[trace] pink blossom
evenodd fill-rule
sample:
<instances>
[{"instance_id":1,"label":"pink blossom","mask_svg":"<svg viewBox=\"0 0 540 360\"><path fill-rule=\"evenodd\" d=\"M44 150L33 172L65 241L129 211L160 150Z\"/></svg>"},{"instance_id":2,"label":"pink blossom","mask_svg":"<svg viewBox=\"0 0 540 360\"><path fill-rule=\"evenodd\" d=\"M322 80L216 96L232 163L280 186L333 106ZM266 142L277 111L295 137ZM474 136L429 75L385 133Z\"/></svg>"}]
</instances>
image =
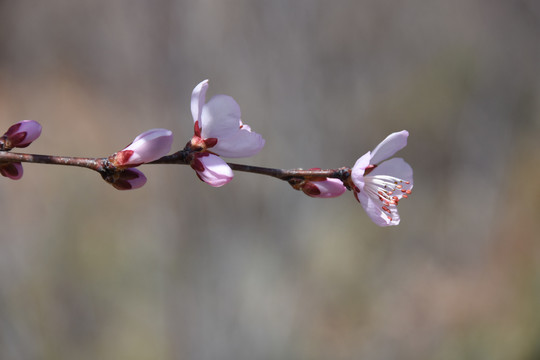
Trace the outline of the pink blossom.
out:
<instances>
[{"instance_id":1,"label":"pink blossom","mask_svg":"<svg viewBox=\"0 0 540 360\"><path fill-rule=\"evenodd\" d=\"M204 150L211 148L212 152L218 155L226 157L235 158L250 157L256 154L263 148L265 141L260 134L253 132L250 127L242 123L240 107L232 97L225 95L217 95L213 97L206 103L205 102L208 85L208 80L204 80L195 87L192 93L191 104L191 110L195 126L195 135L192 140L192 146L199 149Z\"/></svg>"},{"instance_id":2,"label":"pink blossom","mask_svg":"<svg viewBox=\"0 0 540 360\"><path fill-rule=\"evenodd\" d=\"M413 186L413 170L402 158L387 159L406 146L409 133L404 130L391 134L385 139L372 151L367 153L357 160L351 173L352 186L355 196L369 216L377 225L382 226L398 225L400 221L397 205L402 198L407 198Z\"/></svg>"},{"instance_id":3,"label":"pink blossom","mask_svg":"<svg viewBox=\"0 0 540 360\"><path fill-rule=\"evenodd\" d=\"M11 179L16 180L20 179L23 175L23 169L22 164L18 162L13 162L15 163L10 163L0 164L0 175L7 177Z\"/></svg>"},{"instance_id":4,"label":"pink blossom","mask_svg":"<svg viewBox=\"0 0 540 360\"><path fill-rule=\"evenodd\" d=\"M192 168L196 171L198 177L204 182L214 187L221 187L231 181L234 175L231 169L226 162L216 155L205 152L200 153L195 153L193 159L190 164Z\"/></svg>"},{"instance_id":5,"label":"pink blossom","mask_svg":"<svg viewBox=\"0 0 540 360\"><path fill-rule=\"evenodd\" d=\"M137 136L129 146L115 154L113 161L114 165L119 167L136 166L156 160L169 153L173 142L173 135L171 131L166 129L151 129Z\"/></svg>"},{"instance_id":6,"label":"pink blossom","mask_svg":"<svg viewBox=\"0 0 540 360\"><path fill-rule=\"evenodd\" d=\"M118 177L112 184L116 189L121 190L129 190L136 189L142 187L146 183L147 179L143 173L137 169L130 168L121 171L118 175Z\"/></svg>"},{"instance_id":7,"label":"pink blossom","mask_svg":"<svg viewBox=\"0 0 540 360\"><path fill-rule=\"evenodd\" d=\"M23 148L29 145L40 136L42 129L41 125L37 122L32 120L23 120L11 126L7 131L2 138L4 139L4 149L10 149L16 147Z\"/></svg>"}]
</instances>

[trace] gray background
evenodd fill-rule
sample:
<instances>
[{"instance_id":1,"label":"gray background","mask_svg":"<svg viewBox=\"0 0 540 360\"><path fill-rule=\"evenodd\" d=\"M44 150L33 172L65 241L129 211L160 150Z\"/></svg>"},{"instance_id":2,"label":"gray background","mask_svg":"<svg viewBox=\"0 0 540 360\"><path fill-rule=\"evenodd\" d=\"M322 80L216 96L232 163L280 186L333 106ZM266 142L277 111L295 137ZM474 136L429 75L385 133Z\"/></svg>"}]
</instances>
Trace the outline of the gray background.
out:
<instances>
[{"instance_id":1,"label":"gray background","mask_svg":"<svg viewBox=\"0 0 540 360\"><path fill-rule=\"evenodd\" d=\"M27 164L21 181L0 178L0 359L412 359L537 359L540 355L540 246L538 240L540 208L540 5L536 0L275 1L5 0L0 1L0 123L3 129L20 120L33 119L43 124L43 135L29 148L28 152L80 156L105 156L122 148L138 134L150 128L165 127L175 132L175 150L183 147L193 132L189 103L191 91L200 80L210 78L209 96L222 93L233 96L241 106L244 121L268 140L262 152L244 163L283 168L349 166L391 132L408 129L409 145L400 154L413 166L416 181L412 198L399 204L403 224L393 228L376 228L350 193L333 200L313 199L272 178L240 173L225 188L215 189L199 181L188 166L143 166L149 181L140 191L120 192L103 182L98 175L83 169Z\"/></svg>"}]
</instances>

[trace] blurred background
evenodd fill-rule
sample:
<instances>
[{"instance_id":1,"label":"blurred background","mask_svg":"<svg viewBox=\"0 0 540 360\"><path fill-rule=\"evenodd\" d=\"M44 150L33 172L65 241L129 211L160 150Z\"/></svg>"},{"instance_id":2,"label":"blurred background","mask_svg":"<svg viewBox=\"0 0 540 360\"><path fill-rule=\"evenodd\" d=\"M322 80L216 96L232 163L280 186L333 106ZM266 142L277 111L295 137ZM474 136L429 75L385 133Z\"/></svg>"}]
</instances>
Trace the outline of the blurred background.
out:
<instances>
[{"instance_id":1,"label":"blurred background","mask_svg":"<svg viewBox=\"0 0 540 360\"><path fill-rule=\"evenodd\" d=\"M209 96L222 93L233 96L242 107L243 120L267 139L264 151L242 163L281 168L349 166L393 131L409 130L409 145L399 153L415 170L415 188L410 200L400 202L401 225L382 229L372 223L350 192L334 200L312 199L275 179L239 172L229 185L217 190L199 181L188 166L142 166L149 180L142 189L120 193L86 169L27 164L21 181L0 178L0 359L233 359L540 359L540 141L540 3L535 0L285 1L197 0L0 0L0 124L3 132L14 122L31 118L43 124L43 133L27 152L77 156L108 156L148 129L162 126L175 132L175 150L183 147L194 131L189 107L192 88L203 79L210 78Z\"/></svg>"}]
</instances>

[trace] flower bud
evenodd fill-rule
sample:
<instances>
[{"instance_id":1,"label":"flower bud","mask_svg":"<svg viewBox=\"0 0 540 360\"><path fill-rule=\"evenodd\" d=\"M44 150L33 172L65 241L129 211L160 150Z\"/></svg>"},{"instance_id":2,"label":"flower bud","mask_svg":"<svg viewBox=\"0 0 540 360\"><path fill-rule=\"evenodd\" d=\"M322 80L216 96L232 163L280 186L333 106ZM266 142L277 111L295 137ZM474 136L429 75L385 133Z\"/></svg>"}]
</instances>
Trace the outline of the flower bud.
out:
<instances>
[{"instance_id":1,"label":"flower bud","mask_svg":"<svg viewBox=\"0 0 540 360\"><path fill-rule=\"evenodd\" d=\"M23 168L21 163L17 162L13 163L10 163L0 164L0 175L7 177L14 180L17 180L21 178L23 174Z\"/></svg>"},{"instance_id":2,"label":"flower bud","mask_svg":"<svg viewBox=\"0 0 540 360\"><path fill-rule=\"evenodd\" d=\"M2 137L4 145L3 146L4 150L8 150L16 147L23 148L29 145L40 136L42 129L41 125L37 122L32 120L23 120L11 126L7 131Z\"/></svg>"},{"instance_id":3,"label":"flower bud","mask_svg":"<svg viewBox=\"0 0 540 360\"><path fill-rule=\"evenodd\" d=\"M341 180L332 178L327 178L326 180L318 181L307 181L301 186L301 190L307 195L312 197L325 198L330 198L337 197L343 194L346 189Z\"/></svg>"},{"instance_id":4,"label":"flower bud","mask_svg":"<svg viewBox=\"0 0 540 360\"><path fill-rule=\"evenodd\" d=\"M220 187L231 181L234 175L231 169L226 162L217 156L209 153L196 153L190 164L192 168L196 171L197 176L204 182L214 187Z\"/></svg>"},{"instance_id":5,"label":"flower bud","mask_svg":"<svg viewBox=\"0 0 540 360\"><path fill-rule=\"evenodd\" d=\"M137 169L129 168L131 169L125 169L118 173L118 178L114 180L112 184L116 189L121 190L129 190L136 189L142 187L146 183L147 179L143 173Z\"/></svg>"},{"instance_id":6,"label":"flower bud","mask_svg":"<svg viewBox=\"0 0 540 360\"><path fill-rule=\"evenodd\" d=\"M118 167L127 167L136 166L156 160L169 153L173 142L173 135L171 131L166 129L151 129L137 136L129 146L115 154L112 160L113 164Z\"/></svg>"}]
</instances>

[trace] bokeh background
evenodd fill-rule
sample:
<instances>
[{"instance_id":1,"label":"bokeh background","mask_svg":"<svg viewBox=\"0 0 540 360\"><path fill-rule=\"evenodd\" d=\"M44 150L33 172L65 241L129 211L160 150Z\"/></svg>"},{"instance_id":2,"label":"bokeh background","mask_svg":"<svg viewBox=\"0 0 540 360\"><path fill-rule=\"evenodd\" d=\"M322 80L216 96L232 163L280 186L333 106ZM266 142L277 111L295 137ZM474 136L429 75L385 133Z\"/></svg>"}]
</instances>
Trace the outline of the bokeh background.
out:
<instances>
[{"instance_id":1,"label":"bokeh background","mask_svg":"<svg viewBox=\"0 0 540 360\"><path fill-rule=\"evenodd\" d=\"M536 0L283 1L213 0L184 1L166 0L1 0L0 5L0 124L3 129L24 118L40 121L43 134L27 151L34 153L80 156L105 156L122 148L141 132L158 126L174 130L176 150L182 148L193 132L189 103L192 88L205 77L211 80L209 95L223 93L233 96L242 107L244 121L268 140L262 152L244 163L280 168L349 166L391 132L407 129L410 133L409 146L399 153L415 168L414 196L400 204L402 224L393 228L375 227L350 193L333 200L312 199L275 179L240 172L229 185L217 190L199 181L188 166L144 166L149 182L137 191L121 192L104 183L98 175L85 169L27 164L21 181L0 180L0 359L313 359L540 359L540 62L540 3Z\"/></svg>"}]
</instances>

